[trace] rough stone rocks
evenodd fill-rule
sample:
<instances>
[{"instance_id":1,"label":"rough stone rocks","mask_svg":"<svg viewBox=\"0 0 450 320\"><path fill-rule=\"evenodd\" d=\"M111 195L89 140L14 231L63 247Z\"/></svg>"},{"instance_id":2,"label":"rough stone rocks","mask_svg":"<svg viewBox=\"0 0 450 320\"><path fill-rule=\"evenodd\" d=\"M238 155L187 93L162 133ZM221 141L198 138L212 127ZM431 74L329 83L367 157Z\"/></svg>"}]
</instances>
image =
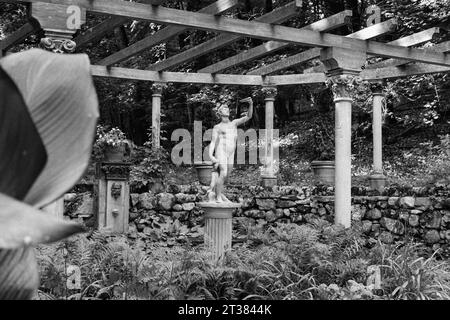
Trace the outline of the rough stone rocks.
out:
<instances>
[{"instance_id":1,"label":"rough stone rocks","mask_svg":"<svg viewBox=\"0 0 450 320\"><path fill-rule=\"evenodd\" d=\"M424 238L426 242L426 243L430 244L434 244L439 242L440 240L440 235L438 231L436 230L430 230L426 232Z\"/></svg>"},{"instance_id":2,"label":"rough stone rocks","mask_svg":"<svg viewBox=\"0 0 450 320\"><path fill-rule=\"evenodd\" d=\"M289 208L297 206L295 205L297 204L293 201L289 200L279 200L277 206L280 208Z\"/></svg>"},{"instance_id":3,"label":"rough stone rocks","mask_svg":"<svg viewBox=\"0 0 450 320\"><path fill-rule=\"evenodd\" d=\"M387 244L392 244L394 242L394 238L392 234L390 232L384 231L379 235L379 240L384 243Z\"/></svg>"},{"instance_id":4,"label":"rough stone rocks","mask_svg":"<svg viewBox=\"0 0 450 320\"><path fill-rule=\"evenodd\" d=\"M382 214L380 210L375 208L370 210L366 213L366 218L373 220L377 220L381 218L382 216Z\"/></svg>"},{"instance_id":5,"label":"rough stone rocks","mask_svg":"<svg viewBox=\"0 0 450 320\"><path fill-rule=\"evenodd\" d=\"M415 199L415 207L420 210L424 210L423 211L430 209L432 207L432 203L430 199L426 197L418 197L416 198Z\"/></svg>"},{"instance_id":6,"label":"rough stone rocks","mask_svg":"<svg viewBox=\"0 0 450 320\"><path fill-rule=\"evenodd\" d=\"M325 214L327 213L325 208L324 207L320 207L319 209L318 207L318 214L321 216L327 215Z\"/></svg>"},{"instance_id":7,"label":"rough stone rocks","mask_svg":"<svg viewBox=\"0 0 450 320\"><path fill-rule=\"evenodd\" d=\"M380 224L384 227L391 232L399 235L403 235L405 231L405 229L404 225L400 221L384 217L380 220Z\"/></svg>"},{"instance_id":8,"label":"rough stone rocks","mask_svg":"<svg viewBox=\"0 0 450 320\"><path fill-rule=\"evenodd\" d=\"M265 199L256 199L256 204L260 210L271 210L276 208L275 202L273 199L269 199L263 198Z\"/></svg>"},{"instance_id":9,"label":"rough stone rocks","mask_svg":"<svg viewBox=\"0 0 450 320\"><path fill-rule=\"evenodd\" d=\"M132 207L136 207L138 205L139 201L139 194L135 193L131 193L130 195L130 199L131 205Z\"/></svg>"},{"instance_id":10,"label":"rough stone rocks","mask_svg":"<svg viewBox=\"0 0 450 320\"><path fill-rule=\"evenodd\" d=\"M426 224L424 225L428 228L433 229L439 229L441 224L441 220L442 218L440 213L436 211L425 215L425 220Z\"/></svg>"},{"instance_id":11,"label":"rough stone rocks","mask_svg":"<svg viewBox=\"0 0 450 320\"><path fill-rule=\"evenodd\" d=\"M369 220L363 220L362 223L362 229L365 234L369 234L372 230L372 222Z\"/></svg>"},{"instance_id":12,"label":"rough stone rocks","mask_svg":"<svg viewBox=\"0 0 450 320\"><path fill-rule=\"evenodd\" d=\"M148 209L149 210L154 209L155 205L156 199L154 195L150 193L144 193L139 195L139 199L140 207L144 209Z\"/></svg>"},{"instance_id":13,"label":"rough stone rocks","mask_svg":"<svg viewBox=\"0 0 450 320\"><path fill-rule=\"evenodd\" d=\"M195 207L195 203L191 202L187 202L189 203L183 203L182 206L183 210L186 211L190 211L194 209Z\"/></svg>"},{"instance_id":14,"label":"rough stone rocks","mask_svg":"<svg viewBox=\"0 0 450 320\"><path fill-rule=\"evenodd\" d=\"M161 193L157 195L157 201L159 209L166 210L171 210L173 205L174 205L175 199L174 195L173 195L169 193Z\"/></svg>"},{"instance_id":15,"label":"rough stone rocks","mask_svg":"<svg viewBox=\"0 0 450 320\"><path fill-rule=\"evenodd\" d=\"M388 198L388 205L392 207L396 207L398 204L399 198L397 197L392 197Z\"/></svg>"},{"instance_id":16,"label":"rough stone rocks","mask_svg":"<svg viewBox=\"0 0 450 320\"><path fill-rule=\"evenodd\" d=\"M177 193L175 196L175 201L178 203L184 203L195 202L197 197L196 196L195 194L191 194Z\"/></svg>"},{"instance_id":17,"label":"rough stone rocks","mask_svg":"<svg viewBox=\"0 0 450 320\"><path fill-rule=\"evenodd\" d=\"M399 202L400 206L404 208L410 208L408 209L414 208L415 204L415 198L413 197L402 197Z\"/></svg>"},{"instance_id":18,"label":"rough stone rocks","mask_svg":"<svg viewBox=\"0 0 450 320\"><path fill-rule=\"evenodd\" d=\"M447 199L443 199L441 203L442 203L442 207L446 209L450 209L450 198L445 198Z\"/></svg>"},{"instance_id":19,"label":"rough stone rocks","mask_svg":"<svg viewBox=\"0 0 450 320\"><path fill-rule=\"evenodd\" d=\"M413 227L417 227L419 224L419 216L417 215L410 215L408 221L409 225Z\"/></svg>"},{"instance_id":20,"label":"rough stone rocks","mask_svg":"<svg viewBox=\"0 0 450 320\"><path fill-rule=\"evenodd\" d=\"M131 212L130 210L129 217L129 221L131 222L137 219L139 216L138 212L134 210L132 210Z\"/></svg>"},{"instance_id":21,"label":"rough stone rocks","mask_svg":"<svg viewBox=\"0 0 450 320\"><path fill-rule=\"evenodd\" d=\"M270 210L265 213L265 218L267 222L273 222L277 220L277 216L275 212L271 210Z\"/></svg>"},{"instance_id":22,"label":"rough stone rocks","mask_svg":"<svg viewBox=\"0 0 450 320\"><path fill-rule=\"evenodd\" d=\"M180 204L175 204L172 209L175 211L183 211L183 206Z\"/></svg>"}]
</instances>

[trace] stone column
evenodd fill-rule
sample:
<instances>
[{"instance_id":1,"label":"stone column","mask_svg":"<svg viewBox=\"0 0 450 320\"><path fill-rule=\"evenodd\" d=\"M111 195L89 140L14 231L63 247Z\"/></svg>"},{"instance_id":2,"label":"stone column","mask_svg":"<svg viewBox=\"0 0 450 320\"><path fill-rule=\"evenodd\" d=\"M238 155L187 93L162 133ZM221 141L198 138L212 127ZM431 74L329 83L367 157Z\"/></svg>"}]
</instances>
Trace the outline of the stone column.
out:
<instances>
[{"instance_id":1,"label":"stone column","mask_svg":"<svg viewBox=\"0 0 450 320\"><path fill-rule=\"evenodd\" d=\"M334 95L335 111L335 224L340 224L347 228L351 227L351 155L352 93L359 80L358 76L366 59L366 54L359 51L336 48L327 48L321 50L321 59L327 70L327 84L331 89Z\"/></svg>"},{"instance_id":2,"label":"stone column","mask_svg":"<svg viewBox=\"0 0 450 320\"><path fill-rule=\"evenodd\" d=\"M265 165L264 172L262 176L262 182L263 186L267 187L271 187L277 185L277 178L275 174L274 161L274 104L275 98L277 94L277 87L268 86L262 88L265 98L265 127L266 131L265 140Z\"/></svg>"},{"instance_id":3,"label":"stone column","mask_svg":"<svg viewBox=\"0 0 450 320\"><path fill-rule=\"evenodd\" d=\"M371 88L373 95L372 126L373 136L373 172L369 179L370 185L372 189L382 192L386 184L386 178L383 173L382 154L382 108L384 100L383 85L383 80L374 82L371 83Z\"/></svg>"},{"instance_id":4,"label":"stone column","mask_svg":"<svg viewBox=\"0 0 450 320\"><path fill-rule=\"evenodd\" d=\"M74 53L77 44L71 39L76 32L86 20L86 10L78 7L73 11L66 5L39 3L31 3L30 8L31 16L38 21L40 26L44 32L44 36L41 40L40 45L43 49L56 53ZM63 220L64 206L64 199L63 197L41 209L46 213L58 219ZM72 23L74 21L77 23Z\"/></svg>"},{"instance_id":5,"label":"stone column","mask_svg":"<svg viewBox=\"0 0 450 320\"><path fill-rule=\"evenodd\" d=\"M154 150L160 148L160 136L161 126L160 122L161 112L161 102L162 92L165 86L163 83L154 83L152 86L152 93L153 91L152 98L152 146Z\"/></svg>"},{"instance_id":6,"label":"stone column","mask_svg":"<svg viewBox=\"0 0 450 320\"><path fill-rule=\"evenodd\" d=\"M130 165L126 163L114 162L104 162L96 164L96 175L98 183L95 189L96 197L96 201L95 208L98 213L97 218L97 229L107 231L114 233L124 233L128 231L129 215L129 200L130 196L129 185L129 181Z\"/></svg>"},{"instance_id":7,"label":"stone column","mask_svg":"<svg viewBox=\"0 0 450 320\"><path fill-rule=\"evenodd\" d=\"M232 217L233 213L236 209L241 207L241 204L237 203L230 203L200 202L199 205L205 212L205 227L204 242L207 249L211 253L210 260L215 263L222 263L225 253L232 249Z\"/></svg>"}]
</instances>

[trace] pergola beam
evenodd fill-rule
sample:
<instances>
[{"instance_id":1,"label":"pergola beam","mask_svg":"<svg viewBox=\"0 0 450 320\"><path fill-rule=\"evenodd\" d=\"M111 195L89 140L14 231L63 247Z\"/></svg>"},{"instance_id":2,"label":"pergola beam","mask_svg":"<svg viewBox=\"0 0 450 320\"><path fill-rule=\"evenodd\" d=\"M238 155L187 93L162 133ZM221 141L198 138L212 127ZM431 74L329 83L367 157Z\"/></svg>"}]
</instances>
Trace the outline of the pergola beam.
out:
<instances>
[{"instance_id":1,"label":"pergola beam","mask_svg":"<svg viewBox=\"0 0 450 320\"><path fill-rule=\"evenodd\" d=\"M398 59L388 59L383 61L369 65L366 69L374 69L381 68L398 66L403 65L409 62L408 60ZM448 53L446 52L450 52L450 41L448 41L441 43L437 44L432 47L431 47L434 51ZM426 42L431 40L430 38L429 40L423 41L421 43ZM439 29L437 28L431 28L434 29Z\"/></svg>"},{"instance_id":2,"label":"pergola beam","mask_svg":"<svg viewBox=\"0 0 450 320\"><path fill-rule=\"evenodd\" d=\"M122 25L126 24L130 20L129 18L114 16L110 16L105 20L97 25L87 30L82 34L78 35L74 40L76 43L78 49L88 44L89 43L101 38L107 33L112 30ZM151 5L160 5L162 2L162 0L142 0L143 3L147 3Z\"/></svg>"},{"instance_id":3,"label":"pergola beam","mask_svg":"<svg viewBox=\"0 0 450 320\"><path fill-rule=\"evenodd\" d=\"M244 36L231 34L221 34L221 35L176 55L150 66L148 69L155 71L161 71L170 69L199 57L233 43L244 38ZM294 1L286 5L264 15L255 19L254 21L269 23L281 23L295 16L301 6L301 2Z\"/></svg>"},{"instance_id":4,"label":"pergola beam","mask_svg":"<svg viewBox=\"0 0 450 320\"><path fill-rule=\"evenodd\" d=\"M440 30L439 28L431 28L408 36L389 42L388 44L396 45L400 46L407 47L418 45L425 43L435 38L436 34L439 34ZM382 62L375 64L371 65L371 69L390 66L394 66L409 62L408 60L389 59ZM324 72L324 65L321 65L311 68L306 69L302 72L306 73ZM444 52L441 47L436 46L432 49L438 52Z\"/></svg>"},{"instance_id":5,"label":"pergola beam","mask_svg":"<svg viewBox=\"0 0 450 320\"><path fill-rule=\"evenodd\" d=\"M275 41L270 41L258 46L250 49L218 62L197 71L201 73L217 73L244 63L252 61L268 54L278 51L291 45L290 43ZM349 19L352 15L352 10L346 10L326 18L318 21L304 27L301 29L307 29L322 32L326 32L340 27L349 23Z\"/></svg>"},{"instance_id":6,"label":"pergola beam","mask_svg":"<svg viewBox=\"0 0 450 320\"><path fill-rule=\"evenodd\" d=\"M33 33L38 30L38 29L34 23L28 22L12 34L5 39L0 42L0 52L3 53L3 51L7 50L12 46L22 41L26 38Z\"/></svg>"},{"instance_id":7,"label":"pergola beam","mask_svg":"<svg viewBox=\"0 0 450 320\"><path fill-rule=\"evenodd\" d=\"M186 31L189 28L177 26L170 26L158 31L152 35L145 38L113 54L98 62L99 65L105 65L110 66L125 60L165 41L176 36L181 33ZM200 10L201 13L216 14L222 14L230 10L239 4L239 0L220 0Z\"/></svg>"},{"instance_id":8,"label":"pergola beam","mask_svg":"<svg viewBox=\"0 0 450 320\"><path fill-rule=\"evenodd\" d=\"M433 50L408 48L371 41L367 41L340 36L327 33L321 33L309 30L303 30L255 21L246 21L224 17L220 17L199 13L187 12L186 11L122 1L92 0L25 0L29 2L42 2L60 4L78 5L95 12L110 14L132 18L153 21L158 23L180 25L205 30L234 33L243 36L294 43L306 46L325 48L330 47L336 47L389 58L396 58L446 66L450 66L450 54L434 52Z\"/></svg>"},{"instance_id":9,"label":"pergola beam","mask_svg":"<svg viewBox=\"0 0 450 320\"><path fill-rule=\"evenodd\" d=\"M172 72L162 72L114 67L109 68L105 66L92 65L91 68L92 75L98 77L133 80L168 83L188 83L218 85L236 85L259 86L280 86L293 85L320 84L325 82L327 78L324 73L316 73L285 75L266 76L252 75L218 74L196 73ZM363 80L369 81L403 77L417 75L450 72L450 67L435 66L426 64L417 63L398 67L392 67L370 70L364 70L360 75Z\"/></svg>"},{"instance_id":10,"label":"pergola beam","mask_svg":"<svg viewBox=\"0 0 450 320\"><path fill-rule=\"evenodd\" d=\"M270 74L293 67L297 66L306 62L320 57L320 49L314 48L299 53L281 60L259 68L248 73L248 74L253 75L265 75ZM391 19L378 24L377 24L348 35L346 37L359 39L363 40L367 40L373 38L386 34L393 32L397 26L397 19Z\"/></svg>"}]
</instances>

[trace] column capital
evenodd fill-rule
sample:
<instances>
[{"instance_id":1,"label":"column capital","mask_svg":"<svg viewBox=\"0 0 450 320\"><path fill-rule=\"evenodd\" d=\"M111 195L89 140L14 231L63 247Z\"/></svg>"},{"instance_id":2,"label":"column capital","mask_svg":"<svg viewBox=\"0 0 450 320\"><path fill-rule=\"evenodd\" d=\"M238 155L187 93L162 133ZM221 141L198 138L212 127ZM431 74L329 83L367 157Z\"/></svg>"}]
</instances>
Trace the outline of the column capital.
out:
<instances>
[{"instance_id":1,"label":"column capital","mask_svg":"<svg viewBox=\"0 0 450 320\"><path fill-rule=\"evenodd\" d=\"M381 79L377 80L369 80L369 86L371 90L373 95L382 95L384 96L383 90L385 86L385 80Z\"/></svg>"},{"instance_id":2,"label":"column capital","mask_svg":"<svg viewBox=\"0 0 450 320\"><path fill-rule=\"evenodd\" d=\"M153 95L161 95L163 90L168 86L164 83L160 82L156 82L151 85L151 88Z\"/></svg>"},{"instance_id":3,"label":"column capital","mask_svg":"<svg viewBox=\"0 0 450 320\"><path fill-rule=\"evenodd\" d=\"M76 47L76 43L72 39L68 39L51 37L45 37L41 39L40 44L41 47L46 50L51 51L55 53L72 53L75 51Z\"/></svg>"},{"instance_id":4,"label":"column capital","mask_svg":"<svg viewBox=\"0 0 450 320\"><path fill-rule=\"evenodd\" d=\"M359 77L354 75L348 74L337 75L329 76L326 81L325 85L331 89L334 97L334 99L352 99L355 90L357 86L361 84L363 80Z\"/></svg>"},{"instance_id":5,"label":"column capital","mask_svg":"<svg viewBox=\"0 0 450 320\"><path fill-rule=\"evenodd\" d=\"M263 86L262 88L262 92L266 100L271 99L269 100L274 100L278 92L277 87L275 86Z\"/></svg>"}]
</instances>

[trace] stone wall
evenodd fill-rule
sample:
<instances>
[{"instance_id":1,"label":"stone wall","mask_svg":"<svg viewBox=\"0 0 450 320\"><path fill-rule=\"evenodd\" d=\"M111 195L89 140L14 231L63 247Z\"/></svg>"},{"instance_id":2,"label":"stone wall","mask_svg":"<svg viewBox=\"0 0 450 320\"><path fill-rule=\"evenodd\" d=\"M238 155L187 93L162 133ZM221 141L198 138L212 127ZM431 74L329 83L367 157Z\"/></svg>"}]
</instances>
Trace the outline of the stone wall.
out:
<instances>
[{"instance_id":1,"label":"stone wall","mask_svg":"<svg viewBox=\"0 0 450 320\"><path fill-rule=\"evenodd\" d=\"M447 187L434 186L433 188L426 188L402 190L392 188L386 190L385 195L376 195L364 188L354 188L352 202L352 220L362 226L363 232L373 238L389 244L406 237L419 239L436 248L442 246L448 248L450 243L450 199ZM333 223L334 207L333 187L302 188L288 187L276 187L268 190L258 186L247 187L229 186L226 193L232 201L240 202L244 205L234 215L234 229L238 231L241 227L273 225L279 223L310 223L317 219L323 219ZM189 186L169 186L164 193L132 193L130 197L130 235L135 238L140 231L152 239L182 241L186 237L201 240L203 233L203 212L196 204L201 201L205 201L207 187L195 185ZM80 194L66 194L66 214L73 218L93 220L92 213L92 195L88 192Z\"/></svg>"}]
</instances>

